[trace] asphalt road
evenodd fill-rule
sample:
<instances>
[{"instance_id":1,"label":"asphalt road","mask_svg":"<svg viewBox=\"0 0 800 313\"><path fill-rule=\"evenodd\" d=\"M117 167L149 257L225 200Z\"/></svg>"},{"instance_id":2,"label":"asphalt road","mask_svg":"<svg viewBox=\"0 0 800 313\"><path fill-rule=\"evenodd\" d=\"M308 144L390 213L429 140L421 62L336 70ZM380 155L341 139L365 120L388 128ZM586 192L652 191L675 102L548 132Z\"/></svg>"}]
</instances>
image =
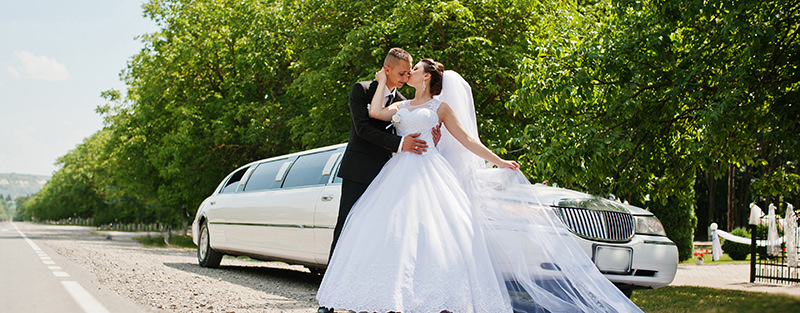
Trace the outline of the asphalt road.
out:
<instances>
[{"instance_id":1,"label":"asphalt road","mask_svg":"<svg viewBox=\"0 0 800 313\"><path fill-rule=\"evenodd\" d=\"M46 245L37 244L37 238L44 235L24 223L0 222L0 312L19 312L104 313L109 312L129 313L146 311L132 302L101 286L85 270L62 257ZM60 234L46 234L51 238Z\"/></svg>"}]
</instances>

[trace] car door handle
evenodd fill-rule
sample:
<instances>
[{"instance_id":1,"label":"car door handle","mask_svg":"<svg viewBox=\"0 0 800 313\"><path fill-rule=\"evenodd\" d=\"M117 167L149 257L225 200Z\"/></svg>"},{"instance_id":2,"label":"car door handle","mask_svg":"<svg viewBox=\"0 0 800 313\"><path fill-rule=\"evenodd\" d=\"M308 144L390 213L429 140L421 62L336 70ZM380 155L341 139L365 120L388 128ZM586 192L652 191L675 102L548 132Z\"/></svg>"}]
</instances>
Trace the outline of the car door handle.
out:
<instances>
[{"instance_id":1,"label":"car door handle","mask_svg":"<svg viewBox=\"0 0 800 313\"><path fill-rule=\"evenodd\" d=\"M321 199L323 201L329 201L333 200L334 196L329 194L325 195L323 195Z\"/></svg>"}]
</instances>

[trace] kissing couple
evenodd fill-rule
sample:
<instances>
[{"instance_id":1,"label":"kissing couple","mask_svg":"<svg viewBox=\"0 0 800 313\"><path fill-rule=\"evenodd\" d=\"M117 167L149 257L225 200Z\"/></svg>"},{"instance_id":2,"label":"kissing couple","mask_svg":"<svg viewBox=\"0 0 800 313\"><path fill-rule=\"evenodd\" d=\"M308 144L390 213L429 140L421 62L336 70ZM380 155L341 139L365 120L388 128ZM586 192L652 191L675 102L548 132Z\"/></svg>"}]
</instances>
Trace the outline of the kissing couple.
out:
<instances>
[{"instance_id":1,"label":"kissing couple","mask_svg":"<svg viewBox=\"0 0 800 313\"><path fill-rule=\"evenodd\" d=\"M321 313L333 312L335 308L358 312L451 313L542 312L643 312L598 271L551 208L538 203L516 161L502 159L482 144L478 137L476 116L470 86L457 72L445 70L444 65L427 57L414 64L411 55L401 48L391 48L374 80L355 83L350 93L351 133L338 173L343 180L339 215L328 265L317 294ZM414 98L406 99L397 89L407 84L415 89Z\"/></svg>"}]
</instances>

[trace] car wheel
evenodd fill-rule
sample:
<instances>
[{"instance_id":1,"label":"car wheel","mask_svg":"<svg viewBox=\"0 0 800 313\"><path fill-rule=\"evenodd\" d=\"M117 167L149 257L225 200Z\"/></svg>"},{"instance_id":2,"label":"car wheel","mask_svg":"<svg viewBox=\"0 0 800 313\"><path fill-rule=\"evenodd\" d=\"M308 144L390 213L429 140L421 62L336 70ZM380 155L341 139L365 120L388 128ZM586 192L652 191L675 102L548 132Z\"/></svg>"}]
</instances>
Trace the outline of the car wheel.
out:
<instances>
[{"instance_id":1,"label":"car wheel","mask_svg":"<svg viewBox=\"0 0 800 313\"><path fill-rule=\"evenodd\" d=\"M199 265L203 267L214 268L218 268L220 264L223 254L218 252L211 248L210 243L209 231L208 230L207 223L203 223L201 226L199 242L197 250L197 254Z\"/></svg>"}]
</instances>

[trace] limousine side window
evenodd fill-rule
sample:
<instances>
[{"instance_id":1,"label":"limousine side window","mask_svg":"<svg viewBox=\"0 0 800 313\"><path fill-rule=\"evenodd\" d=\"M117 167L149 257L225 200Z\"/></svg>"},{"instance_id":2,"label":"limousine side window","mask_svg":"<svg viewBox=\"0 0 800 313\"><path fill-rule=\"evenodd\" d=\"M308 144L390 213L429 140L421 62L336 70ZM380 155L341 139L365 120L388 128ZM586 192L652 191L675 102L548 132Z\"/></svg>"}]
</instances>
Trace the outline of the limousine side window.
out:
<instances>
[{"instance_id":1,"label":"limousine side window","mask_svg":"<svg viewBox=\"0 0 800 313\"><path fill-rule=\"evenodd\" d=\"M236 191L240 184L241 180L248 169L250 167L246 167L246 168L241 169L233 174L227 182L224 188L222 189L221 193L231 193L236 192Z\"/></svg>"},{"instance_id":2,"label":"limousine side window","mask_svg":"<svg viewBox=\"0 0 800 313\"><path fill-rule=\"evenodd\" d=\"M259 164L250 176L245 185L244 191L254 191L281 188L283 170L291 163L291 159L282 159L280 160L276 160ZM280 177L278 177L279 172L282 172Z\"/></svg>"},{"instance_id":3,"label":"limousine side window","mask_svg":"<svg viewBox=\"0 0 800 313\"><path fill-rule=\"evenodd\" d=\"M326 165L333 167L333 162L329 163L329 159L337 157L338 150L331 150L322 152L300 156L290 169L284 182L283 187L288 188L301 186L325 184L329 181L331 174L330 168L325 172Z\"/></svg>"}]
</instances>

